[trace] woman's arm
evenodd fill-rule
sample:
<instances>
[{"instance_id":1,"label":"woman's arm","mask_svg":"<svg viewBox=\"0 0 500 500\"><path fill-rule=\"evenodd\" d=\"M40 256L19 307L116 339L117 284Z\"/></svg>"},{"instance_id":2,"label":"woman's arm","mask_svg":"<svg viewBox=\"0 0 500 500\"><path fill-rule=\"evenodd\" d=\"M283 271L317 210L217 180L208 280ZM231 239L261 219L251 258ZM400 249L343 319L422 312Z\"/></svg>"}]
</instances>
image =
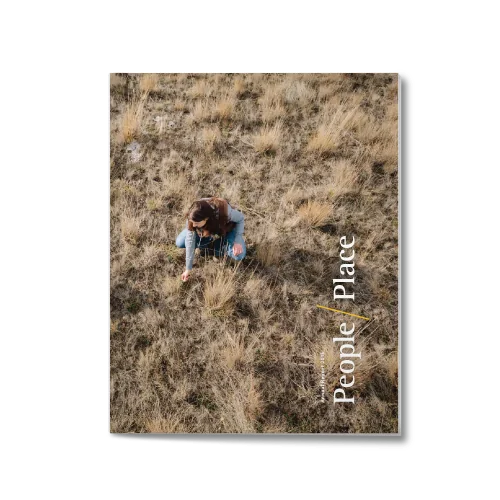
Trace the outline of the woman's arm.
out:
<instances>
[{"instance_id":1,"label":"woman's arm","mask_svg":"<svg viewBox=\"0 0 500 500\"><path fill-rule=\"evenodd\" d=\"M229 220L235 222L236 226L234 230L235 233L233 251L235 256L239 255L243 250L244 242L243 238L244 228L244 214L241 212L233 208L228 204L228 216Z\"/></svg>"},{"instance_id":2,"label":"woman's arm","mask_svg":"<svg viewBox=\"0 0 500 500\"><path fill-rule=\"evenodd\" d=\"M195 231L191 231L187 230L185 241L186 253L186 270L192 270L195 247L195 242L196 240L195 235ZM186 223L186 229L187 227L187 221Z\"/></svg>"},{"instance_id":3,"label":"woman's arm","mask_svg":"<svg viewBox=\"0 0 500 500\"><path fill-rule=\"evenodd\" d=\"M228 204L228 216L229 220L235 222L236 226L235 231L237 235L242 235L244 232L244 214L241 212L233 208Z\"/></svg>"}]
</instances>

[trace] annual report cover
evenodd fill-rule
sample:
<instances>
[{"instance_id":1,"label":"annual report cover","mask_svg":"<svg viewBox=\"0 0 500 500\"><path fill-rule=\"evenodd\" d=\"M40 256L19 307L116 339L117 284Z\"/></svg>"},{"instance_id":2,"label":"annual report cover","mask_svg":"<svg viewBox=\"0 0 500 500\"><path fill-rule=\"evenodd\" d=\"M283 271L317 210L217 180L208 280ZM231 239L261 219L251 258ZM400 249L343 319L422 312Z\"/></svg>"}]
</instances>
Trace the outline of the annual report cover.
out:
<instances>
[{"instance_id":1,"label":"annual report cover","mask_svg":"<svg viewBox=\"0 0 500 500\"><path fill-rule=\"evenodd\" d=\"M400 94L398 73L271 74L150 74L114 73L110 75L110 429L111 433L400 434L400 322L399 305L400 231L399 208Z\"/></svg>"}]
</instances>

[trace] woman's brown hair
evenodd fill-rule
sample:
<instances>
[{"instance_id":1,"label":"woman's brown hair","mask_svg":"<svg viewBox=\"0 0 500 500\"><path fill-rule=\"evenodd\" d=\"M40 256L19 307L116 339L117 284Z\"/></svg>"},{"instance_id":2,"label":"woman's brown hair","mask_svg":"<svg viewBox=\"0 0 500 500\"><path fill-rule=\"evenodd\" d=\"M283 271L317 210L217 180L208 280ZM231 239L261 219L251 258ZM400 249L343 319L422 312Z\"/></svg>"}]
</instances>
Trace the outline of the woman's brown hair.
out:
<instances>
[{"instance_id":1,"label":"woman's brown hair","mask_svg":"<svg viewBox=\"0 0 500 500\"><path fill-rule=\"evenodd\" d=\"M224 236L228 229L227 226L228 222L227 211L223 209L227 201L213 197L208 197L210 198L201 199L194 202L186 213L185 215L188 220L188 230L192 231L196 229L191 222L200 222L206 219L208 220L202 229L208 231L208 233L212 235L217 234Z\"/></svg>"}]
</instances>

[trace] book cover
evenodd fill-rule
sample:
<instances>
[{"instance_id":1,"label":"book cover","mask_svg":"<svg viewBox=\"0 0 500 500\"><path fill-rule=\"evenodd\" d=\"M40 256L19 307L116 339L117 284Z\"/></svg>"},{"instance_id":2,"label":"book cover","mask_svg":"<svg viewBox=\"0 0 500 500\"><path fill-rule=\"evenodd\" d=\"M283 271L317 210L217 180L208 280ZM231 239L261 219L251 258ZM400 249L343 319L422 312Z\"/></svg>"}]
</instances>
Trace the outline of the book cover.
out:
<instances>
[{"instance_id":1,"label":"book cover","mask_svg":"<svg viewBox=\"0 0 500 500\"><path fill-rule=\"evenodd\" d=\"M110 75L110 431L114 433L400 434L399 177L399 77L395 73L269 74L143 74L116 73Z\"/></svg>"}]
</instances>

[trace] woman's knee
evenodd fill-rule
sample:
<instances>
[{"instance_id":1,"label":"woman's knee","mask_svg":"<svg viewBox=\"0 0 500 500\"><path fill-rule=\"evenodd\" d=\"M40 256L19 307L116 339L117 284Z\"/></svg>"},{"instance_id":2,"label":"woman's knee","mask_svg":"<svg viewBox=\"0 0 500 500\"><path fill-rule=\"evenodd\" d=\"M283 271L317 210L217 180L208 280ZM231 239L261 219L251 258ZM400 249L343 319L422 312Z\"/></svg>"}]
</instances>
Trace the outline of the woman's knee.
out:
<instances>
[{"instance_id":1,"label":"woman's knee","mask_svg":"<svg viewBox=\"0 0 500 500\"><path fill-rule=\"evenodd\" d=\"M180 248L185 248L185 243L186 231L185 229L177 236L176 241L176 246Z\"/></svg>"}]
</instances>

